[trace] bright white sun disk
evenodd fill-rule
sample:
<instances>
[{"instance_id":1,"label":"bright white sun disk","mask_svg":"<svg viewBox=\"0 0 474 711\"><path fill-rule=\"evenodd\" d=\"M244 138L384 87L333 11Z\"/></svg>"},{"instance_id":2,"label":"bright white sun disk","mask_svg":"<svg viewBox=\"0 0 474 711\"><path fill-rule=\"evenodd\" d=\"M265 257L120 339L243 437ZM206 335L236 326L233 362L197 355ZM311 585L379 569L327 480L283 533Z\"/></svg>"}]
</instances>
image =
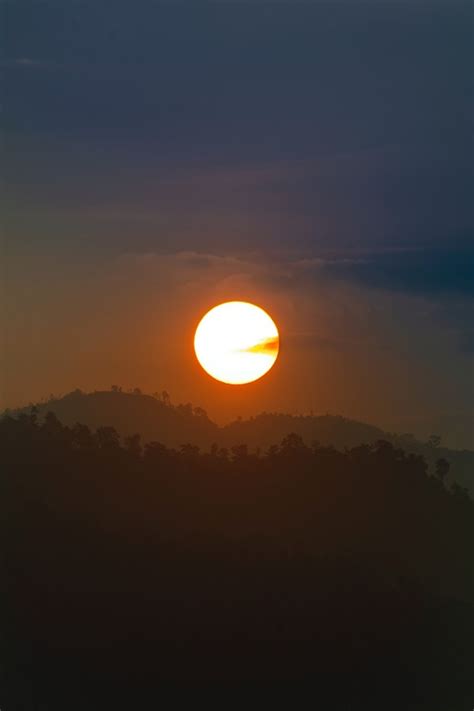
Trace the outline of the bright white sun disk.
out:
<instances>
[{"instance_id":1,"label":"bright white sun disk","mask_svg":"<svg viewBox=\"0 0 474 711\"><path fill-rule=\"evenodd\" d=\"M242 384L251 382L263 376L274 364L278 355L279 345L279 336L277 327L269 315L261 308L248 302L234 301L221 304L213 308L202 318L195 333L194 344L197 359L206 372L216 379L229 384Z\"/></svg>"}]
</instances>

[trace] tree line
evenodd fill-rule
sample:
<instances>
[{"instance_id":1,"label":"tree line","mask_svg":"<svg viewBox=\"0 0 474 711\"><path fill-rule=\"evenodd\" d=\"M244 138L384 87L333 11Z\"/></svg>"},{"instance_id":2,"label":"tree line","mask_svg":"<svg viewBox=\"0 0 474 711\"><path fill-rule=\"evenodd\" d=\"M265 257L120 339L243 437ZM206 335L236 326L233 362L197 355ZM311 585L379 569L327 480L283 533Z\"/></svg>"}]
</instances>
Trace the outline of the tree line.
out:
<instances>
[{"instance_id":1,"label":"tree line","mask_svg":"<svg viewBox=\"0 0 474 711\"><path fill-rule=\"evenodd\" d=\"M441 457L431 474L423 458L382 441L341 451L315 443L310 447L295 433L263 451L251 451L244 443L227 449L214 445L204 452L190 442L174 449L155 441L142 443L139 434L121 438L113 427L64 426L51 412L41 422L35 410L0 420L3 609L8 612L2 649L4 689L26 704L67 694L81 669L85 686L101 684L116 690L126 676L131 687L156 691L156 684L172 681L317 680L323 687L344 677L348 694L383 694L383 685L396 683L399 695L419 694L419 704L467 699L471 691L472 556L473 502L460 485L445 486L448 464Z\"/></svg>"}]
</instances>

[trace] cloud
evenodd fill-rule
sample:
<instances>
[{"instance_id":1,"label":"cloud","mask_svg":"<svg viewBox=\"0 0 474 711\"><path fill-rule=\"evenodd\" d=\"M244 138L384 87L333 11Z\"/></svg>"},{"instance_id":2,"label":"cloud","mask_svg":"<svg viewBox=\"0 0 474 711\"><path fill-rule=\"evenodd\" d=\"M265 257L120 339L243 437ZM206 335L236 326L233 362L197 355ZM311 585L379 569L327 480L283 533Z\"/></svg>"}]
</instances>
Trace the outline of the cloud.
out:
<instances>
[{"instance_id":1,"label":"cloud","mask_svg":"<svg viewBox=\"0 0 474 711\"><path fill-rule=\"evenodd\" d=\"M268 355L276 355L278 351L279 343L278 337L274 338L269 338L262 340L255 344L242 350L248 353L254 353Z\"/></svg>"},{"instance_id":2,"label":"cloud","mask_svg":"<svg viewBox=\"0 0 474 711\"><path fill-rule=\"evenodd\" d=\"M130 254L120 257L119 263L128 266L132 265L145 270L163 268L170 274L179 274L181 279L204 279L217 280L242 278L253 280L256 284L280 288L284 290L331 283L344 282L349 285L415 296L455 296L466 298L474 297L474 249L415 249L341 250L330 253L323 251L318 255L301 257L284 251L262 255L257 249L254 253L224 254L186 250L164 254L154 253Z\"/></svg>"},{"instance_id":3,"label":"cloud","mask_svg":"<svg viewBox=\"0 0 474 711\"><path fill-rule=\"evenodd\" d=\"M343 256L332 258L316 258L297 261L295 266L303 273L352 282L369 288L400 292L409 294L444 295L452 294L470 297L474 296L474 250L466 249L434 249L422 249L375 252L359 256Z\"/></svg>"},{"instance_id":4,"label":"cloud","mask_svg":"<svg viewBox=\"0 0 474 711\"><path fill-rule=\"evenodd\" d=\"M469 313L465 298L426 298L425 293L367 289L357 269L393 260L399 270L401 261L413 262L415 257L407 253L341 252L313 254L219 253L208 250L179 250L172 252L131 253L94 263L84 260L58 262L58 256L10 254L7 285L5 366L6 374L2 405L11 406L52 392L64 392L74 386L99 389L115 382L151 391L166 387L176 400L192 399L220 417L263 409L330 410L365 419L395 418L409 411L418 414L443 408L445 412L464 410L472 398L469 388L469 360L459 349L472 347L472 337L464 336ZM191 354L192 333L203 314L218 302L237 298L253 302L268 310L280 328L282 351L275 374L277 384L249 402L245 411L241 401L224 403L197 376Z\"/></svg>"}]
</instances>

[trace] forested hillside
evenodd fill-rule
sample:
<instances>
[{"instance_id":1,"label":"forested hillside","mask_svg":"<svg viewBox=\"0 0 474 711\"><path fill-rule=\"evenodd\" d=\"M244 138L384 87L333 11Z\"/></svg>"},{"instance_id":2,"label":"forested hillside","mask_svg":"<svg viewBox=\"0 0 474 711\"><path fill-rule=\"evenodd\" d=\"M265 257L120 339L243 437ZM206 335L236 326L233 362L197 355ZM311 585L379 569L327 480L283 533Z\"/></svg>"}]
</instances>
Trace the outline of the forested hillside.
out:
<instances>
[{"instance_id":1,"label":"forested hillside","mask_svg":"<svg viewBox=\"0 0 474 711\"><path fill-rule=\"evenodd\" d=\"M299 681L318 685L319 694L382 700L386 692L404 708L462 708L471 697L473 503L458 485L446 489L442 470L430 477L424 460L381 441L342 452L326 445L307 446L297 434L290 434L264 454L253 453L244 445L201 452L191 444L171 449L158 442L141 443L138 435L123 439L107 425L94 432L84 425L63 426L53 413L40 422L34 413L0 421L1 474L2 609L8 613L1 658L4 698L45 703L38 708L54 708L53 701L71 706L85 690L104 688L120 696L122 687L160 694L160 684L172 681Z\"/></svg>"},{"instance_id":2,"label":"forested hillside","mask_svg":"<svg viewBox=\"0 0 474 711\"><path fill-rule=\"evenodd\" d=\"M102 391L85 394L78 390L60 398L54 398L36 405L40 420L49 411L54 412L61 422L70 426L80 421L93 429L104 425L113 426L123 437L139 433L143 442L157 440L171 447L178 447L185 443L191 443L207 450L214 444L227 448L244 443L252 450L259 449L263 451L293 432L299 434L308 446L316 443L333 446L340 450L363 444L371 444L383 439L404 450L424 457L432 474L436 469L436 462L440 459L446 459L450 466L446 476L446 483L456 482L474 493L474 451L448 449L435 437L424 443L407 434L388 433L372 425L333 415L309 416L296 416L280 413L264 413L247 420L237 420L225 426L221 427L212 421L201 407L195 407L190 403L173 405L167 392L151 395L141 393L138 389L132 392L124 392L117 387L110 391ZM11 414L28 413L31 407L20 409Z\"/></svg>"}]
</instances>

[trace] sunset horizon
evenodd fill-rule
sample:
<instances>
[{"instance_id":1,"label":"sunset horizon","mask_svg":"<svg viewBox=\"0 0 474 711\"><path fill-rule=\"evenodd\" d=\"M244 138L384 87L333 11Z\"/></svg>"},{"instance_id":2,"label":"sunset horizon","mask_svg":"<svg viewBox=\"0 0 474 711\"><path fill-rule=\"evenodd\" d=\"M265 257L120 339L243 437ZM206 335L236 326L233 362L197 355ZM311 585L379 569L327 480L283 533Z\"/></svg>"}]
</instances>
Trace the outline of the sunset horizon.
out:
<instances>
[{"instance_id":1,"label":"sunset horizon","mask_svg":"<svg viewBox=\"0 0 474 711\"><path fill-rule=\"evenodd\" d=\"M247 689L248 683L289 684L292 708L307 689L321 709L387 708L462 711L473 708L474 357L473 63L474 5L462 0L2 0L0 223L0 599L6 620L0 632L0 711L102 711L123 706L140 711L166 705L166 688Z\"/></svg>"}]
</instances>

